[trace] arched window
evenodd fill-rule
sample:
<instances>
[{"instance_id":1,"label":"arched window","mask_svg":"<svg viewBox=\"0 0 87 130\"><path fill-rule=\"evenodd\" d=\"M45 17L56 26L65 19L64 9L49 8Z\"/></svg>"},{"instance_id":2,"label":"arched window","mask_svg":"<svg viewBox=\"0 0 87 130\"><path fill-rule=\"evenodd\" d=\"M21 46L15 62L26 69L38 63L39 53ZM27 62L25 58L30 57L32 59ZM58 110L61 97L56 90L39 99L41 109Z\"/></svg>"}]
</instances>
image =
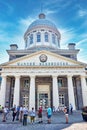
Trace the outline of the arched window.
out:
<instances>
[{"instance_id":1,"label":"arched window","mask_svg":"<svg viewBox=\"0 0 87 130\"><path fill-rule=\"evenodd\" d=\"M49 33L45 32L45 42L48 42L48 34Z\"/></svg>"},{"instance_id":2,"label":"arched window","mask_svg":"<svg viewBox=\"0 0 87 130\"><path fill-rule=\"evenodd\" d=\"M37 42L41 42L41 33L39 31L37 34Z\"/></svg>"},{"instance_id":3,"label":"arched window","mask_svg":"<svg viewBox=\"0 0 87 130\"><path fill-rule=\"evenodd\" d=\"M30 37L30 44L34 43L33 42L33 34L31 34Z\"/></svg>"},{"instance_id":4,"label":"arched window","mask_svg":"<svg viewBox=\"0 0 87 130\"><path fill-rule=\"evenodd\" d=\"M55 36L56 35L52 34L52 43L56 44L54 43L56 43Z\"/></svg>"},{"instance_id":5,"label":"arched window","mask_svg":"<svg viewBox=\"0 0 87 130\"><path fill-rule=\"evenodd\" d=\"M63 80L60 78L58 78L58 87L62 87L63 85Z\"/></svg>"}]
</instances>

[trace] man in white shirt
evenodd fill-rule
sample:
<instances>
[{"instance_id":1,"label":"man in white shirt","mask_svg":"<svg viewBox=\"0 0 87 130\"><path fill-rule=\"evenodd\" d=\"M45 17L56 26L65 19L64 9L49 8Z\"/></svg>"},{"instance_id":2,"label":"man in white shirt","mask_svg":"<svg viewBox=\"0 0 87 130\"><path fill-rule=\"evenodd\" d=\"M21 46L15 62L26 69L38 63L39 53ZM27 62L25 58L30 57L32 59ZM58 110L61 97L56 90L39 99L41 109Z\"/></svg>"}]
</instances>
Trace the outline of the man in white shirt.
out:
<instances>
[{"instance_id":1,"label":"man in white shirt","mask_svg":"<svg viewBox=\"0 0 87 130\"><path fill-rule=\"evenodd\" d=\"M27 118L28 114L28 110L24 105L23 110L23 125L27 125Z\"/></svg>"}]
</instances>

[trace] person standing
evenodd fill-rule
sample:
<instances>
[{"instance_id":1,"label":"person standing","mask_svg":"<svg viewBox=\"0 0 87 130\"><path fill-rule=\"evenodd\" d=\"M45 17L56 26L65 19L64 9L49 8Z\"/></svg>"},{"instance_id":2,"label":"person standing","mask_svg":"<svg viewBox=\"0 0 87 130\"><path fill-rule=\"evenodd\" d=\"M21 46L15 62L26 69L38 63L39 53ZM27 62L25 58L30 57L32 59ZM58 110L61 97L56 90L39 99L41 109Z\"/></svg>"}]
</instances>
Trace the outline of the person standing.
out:
<instances>
[{"instance_id":1,"label":"person standing","mask_svg":"<svg viewBox=\"0 0 87 130\"><path fill-rule=\"evenodd\" d=\"M47 114L48 122L50 125L51 121L52 111L51 107L48 107L47 110Z\"/></svg>"},{"instance_id":2,"label":"person standing","mask_svg":"<svg viewBox=\"0 0 87 130\"><path fill-rule=\"evenodd\" d=\"M19 120L19 116L20 110L20 106L17 106L16 111L16 120Z\"/></svg>"},{"instance_id":3,"label":"person standing","mask_svg":"<svg viewBox=\"0 0 87 130\"><path fill-rule=\"evenodd\" d=\"M28 114L28 110L24 105L23 110L23 125L27 125L27 118Z\"/></svg>"},{"instance_id":4,"label":"person standing","mask_svg":"<svg viewBox=\"0 0 87 130\"><path fill-rule=\"evenodd\" d=\"M12 111L13 111L12 114L13 118L12 121L14 121L16 116L16 108L14 107Z\"/></svg>"},{"instance_id":5,"label":"person standing","mask_svg":"<svg viewBox=\"0 0 87 130\"><path fill-rule=\"evenodd\" d=\"M70 104L69 108L70 110L71 115L73 112L73 107L71 103Z\"/></svg>"},{"instance_id":6,"label":"person standing","mask_svg":"<svg viewBox=\"0 0 87 130\"><path fill-rule=\"evenodd\" d=\"M30 120L32 124L35 122L35 114L36 116L35 111L33 107L32 110L30 112Z\"/></svg>"},{"instance_id":7,"label":"person standing","mask_svg":"<svg viewBox=\"0 0 87 130\"><path fill-rule=\"evenodd\" d=\"M69 110L67 106L66 108L65 106L64 111L66 122L67 124L69 120L68 117Z\"/></svg>"},{"instance_id":8,"label":"person standing","mask_svg":"<svg viewBox=\"0 0 87 130\"><path fill-rule=\"evenodd\" d=\"M20 122L22 122L23 114L23 106L21 104L20 111Z\"/></svg>"},{"instance_id":9,"label":"person standing","mask_svg":"<svg viewBox=\"0 0 87 130\"><path fill-rule=\"evenodd\" d=\"M40 105L38 112L39 123L40 123L44 122L42 120L42 107Z\"/></svg>"},{"instance_id":10,"label":"person standing","mask_svg":"<svg viewBox=\"0 0 87 130\"><path fill-rule=\"evenodd\" d=\"M8 107L6 106L4 107L3 108L3 120L1 121L6 122L6 117L8 113Z\"/></svg>"}]
</instances>

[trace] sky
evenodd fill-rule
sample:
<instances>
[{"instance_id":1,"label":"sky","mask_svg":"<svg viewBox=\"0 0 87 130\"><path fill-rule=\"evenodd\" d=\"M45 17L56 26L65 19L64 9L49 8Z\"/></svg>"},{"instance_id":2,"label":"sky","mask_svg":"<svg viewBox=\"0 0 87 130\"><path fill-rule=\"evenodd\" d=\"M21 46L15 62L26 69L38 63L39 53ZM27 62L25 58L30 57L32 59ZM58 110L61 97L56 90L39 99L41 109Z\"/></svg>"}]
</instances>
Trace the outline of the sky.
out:
<instances>
[{"instance_id":1,"label":"sky","mask_svg":"<svg viewBox=\"0 0 87 130\"><path fill-rule=\"evenodd\" d=\"M10 50L10 45L12 44L16 44L18 45L18 49L24 49L25 45L24 40L24 34L28 27L34 20L38 19L38 15L42 12L45 13L47 19L52 21L57 27L61 34L61 38L60 45L62 49L67 49L68 45L68 43L76 43L76 49L80 49L80 51L78 54L78 61L82 62L87 63L87 0L0 0L0 64L6 62L8 62L9 58L8 54L7 54L6 50Z\"/></svg>"}]
</instances>

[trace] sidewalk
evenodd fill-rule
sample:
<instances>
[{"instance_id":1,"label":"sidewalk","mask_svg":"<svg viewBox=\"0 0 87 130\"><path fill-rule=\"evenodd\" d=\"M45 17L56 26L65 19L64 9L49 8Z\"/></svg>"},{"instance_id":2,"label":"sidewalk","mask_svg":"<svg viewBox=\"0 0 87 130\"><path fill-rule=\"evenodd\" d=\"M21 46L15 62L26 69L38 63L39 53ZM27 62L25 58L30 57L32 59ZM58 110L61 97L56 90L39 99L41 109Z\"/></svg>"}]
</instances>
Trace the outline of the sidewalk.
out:
<instances>
[{"instance_id":1,"label":"sidewalk","mask_svg":"<svg viewBox=\"0 0 87 130\"><path fill-rule=\"evenodd\" d=\"M30 124L30 122L28 122L27 126L23 126L23 124L18 121L16 121L12 122L12 116L11 114L9 115L7 120L6 122L2 122L2 118L0 114L0 130L87 130L87 122L84 122L81 115L81 111L76 111L72 114L74 115L69 115L69 122L67 125L65 122L65 118L64 113L57 113L59 112L53 113L52 117L52 121L51 124L47 124L47 120L46 113L47 112L43 113L43 123L40 123L39 125L38 121L38 117L37 116L34 124Z\"/></svg>"},{"instance_id":2,"label":"sidewalk","mask_svg":"<svg viewBox=\"0 0 87 130\"><path fill-rule=\"evenodd\" d=\"M55 112L54 114L53 112L51 124L65 124L65 116L63 112ZM83 122L82 116L81 115L81 111L74 111L72 115L69 114L69 124ZM17 124L21 122L14 120L16 121L12 122L12 114L10 113L9 115L8 113L7 120L6 122L2 122L2 114L0 114L0 124L4 124L3 123L5 124L10 123L17 123ZM44 112L43 115L43 124L46 124L47 122L46 112ZM38 118L36 115L35 124L39 123L38 122ZM29 122L29 116L28 118L28 124Z\"/></svg>"}]
</instances>

